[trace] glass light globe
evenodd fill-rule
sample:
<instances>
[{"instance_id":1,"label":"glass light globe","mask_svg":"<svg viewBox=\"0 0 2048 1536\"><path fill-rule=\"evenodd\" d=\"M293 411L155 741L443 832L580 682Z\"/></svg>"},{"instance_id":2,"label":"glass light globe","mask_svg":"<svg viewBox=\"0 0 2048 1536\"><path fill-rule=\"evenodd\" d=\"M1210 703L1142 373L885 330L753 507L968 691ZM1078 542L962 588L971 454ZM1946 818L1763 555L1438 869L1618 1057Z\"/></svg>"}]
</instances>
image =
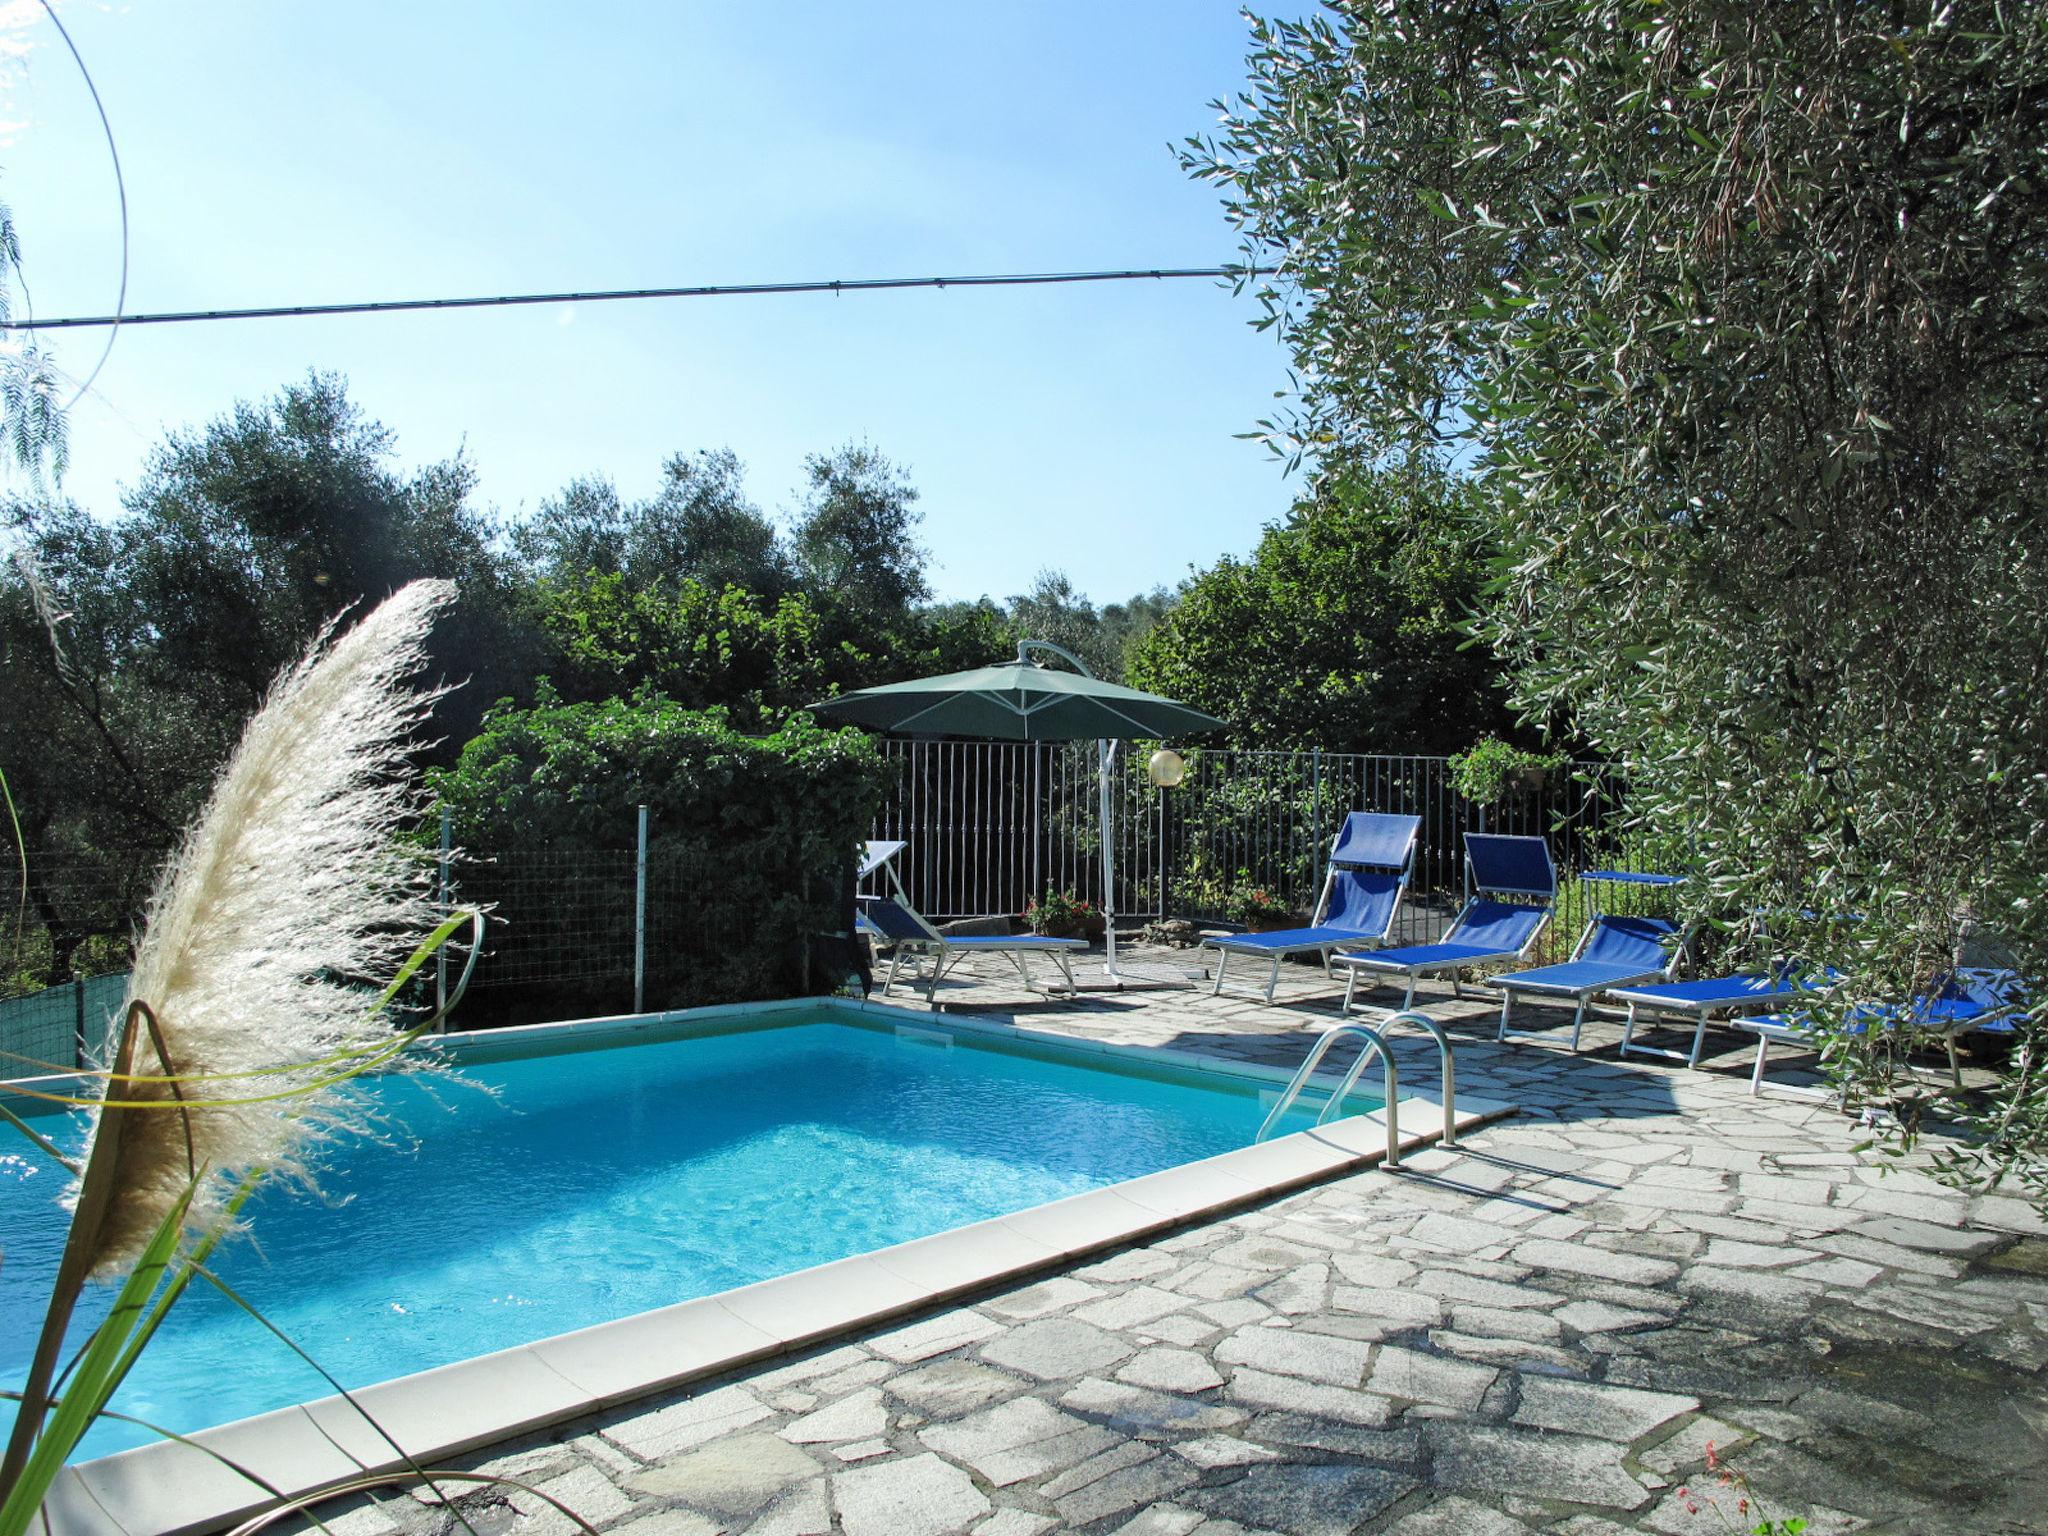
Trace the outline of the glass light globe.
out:
<instances>
[{"instance_id":1,"label":"glass light globe","mask_svg":"<svg viewBox=\"0 0 2048 1536\"><path fill-rule=\"evenodd\" d=\"M1148 776L1151 783L1157 787L1166 788L1175 786L1182 782L1186 772L1186 764L1183 758L1171 749L1162 748L1150 756L1148 764Z\"/></svg>"}]
</instances>

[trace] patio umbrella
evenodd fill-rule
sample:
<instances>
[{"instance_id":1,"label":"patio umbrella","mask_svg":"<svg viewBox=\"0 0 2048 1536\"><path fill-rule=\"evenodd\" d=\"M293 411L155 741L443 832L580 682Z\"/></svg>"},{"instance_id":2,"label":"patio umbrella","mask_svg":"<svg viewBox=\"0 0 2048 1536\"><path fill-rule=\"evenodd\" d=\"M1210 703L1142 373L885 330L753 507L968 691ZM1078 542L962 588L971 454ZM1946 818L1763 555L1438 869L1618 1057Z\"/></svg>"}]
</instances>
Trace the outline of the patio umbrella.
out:
<instances>
[{"instance_id":1,"label":"patio umbrella","mask_svg":"<svg viewBox=\"0 0 2048 1536\"><path fill-rule=\"evenodd\" d=\"M1223 729L1226 722L1176 701L1095 678L1079 658L1049 641L1020 641L1015 662L861 690L808 706L818 716L899 735L969 737L1021 741L1097 740L1108 974L1118 978L1114 927L1113 840L1110 834L1110 768L1116 741L1180 737ZM1031 651L1045 651L1069 661L1079 672L1057 671L1030 661Z\"/></svg>"}]
</instances>

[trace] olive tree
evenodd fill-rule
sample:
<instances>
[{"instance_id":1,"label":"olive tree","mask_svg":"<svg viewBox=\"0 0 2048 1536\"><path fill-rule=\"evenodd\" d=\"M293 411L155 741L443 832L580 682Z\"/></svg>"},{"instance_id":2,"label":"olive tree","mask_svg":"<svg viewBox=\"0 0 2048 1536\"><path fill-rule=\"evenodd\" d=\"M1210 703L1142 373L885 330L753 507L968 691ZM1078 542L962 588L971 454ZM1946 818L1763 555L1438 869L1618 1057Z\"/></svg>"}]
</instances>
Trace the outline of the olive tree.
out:
<instances>
[{"instance_id":1,"label":"olive tree","mask_svg":"<svg viewBox=\"0 0 2048 1536\"><path fill-rule=\"evenodd\" d=\"M1297 22L1252 22L1249 87L1183 155L1190 172L1217 183L1245 242L1245 278L1296 357L1299 395L1260 430L1280 453L1312 460L1430 450L1472 474L1499 555L1482 630L1513 668L1518 706L1535 720L1569 719L1598 748L1628 763L1634 816L1692 857L1694 907L1733 927L1737 958L1789 947L1844 974L1822 1017L1896 1020L1957 961L1999 957L2038 979L2048 966L2048 422L2048 11L1981 0L1781 0L1766 6L1691 0L1379 0ZM1928 1091L1896 1072L1911 1029L1836 1030L1829 1054L1907 1139L1939 1117L1962 1123L1938 1155L1955 1178L2013 1175L2048 1204L2048 1048L2037 1013L2023 1022L1989 1099Z\"/></svg>"}]
</instances>

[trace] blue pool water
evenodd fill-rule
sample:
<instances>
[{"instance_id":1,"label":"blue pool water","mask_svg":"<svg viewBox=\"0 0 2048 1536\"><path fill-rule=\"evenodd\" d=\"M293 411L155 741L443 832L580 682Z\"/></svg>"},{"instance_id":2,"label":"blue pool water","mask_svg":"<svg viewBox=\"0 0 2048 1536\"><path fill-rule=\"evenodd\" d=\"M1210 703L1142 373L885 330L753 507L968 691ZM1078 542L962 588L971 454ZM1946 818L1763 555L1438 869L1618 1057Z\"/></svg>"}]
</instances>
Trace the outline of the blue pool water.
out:
<instances>
[{"instance_id":1,"label":"blue pool water","mask_svg":"<svg viewBox=\"0 0 2048 1536\"><path fill-rule=\"evenodd\" d=\"M333 1152L321 1173L319 1198L278 1185L251 1204L253 1239L232 1242L213 1267L347 1387L359 1386L745 1284L1020 1209L1249 1144L1263 1115L1256 1083L1214 1075L1141 1070L1084 1053L930 1040L845 1022L812 1022L467 1065L460 1076L491 1091L399 1075L369 1085L387 1134ZM182 1433L329 1393L320 1376L203 1282L194 1283L113 1403L115 1408ZM0 1159L0 1383L20 1385L64 1234L60 1176L29 1153ZM80 1451L93 1456L155 1438L143 1429L103 1420ZM111 1291L95 1287L74 1331L78 1337L105 1312Z\"/></svg>"}]
</instances>

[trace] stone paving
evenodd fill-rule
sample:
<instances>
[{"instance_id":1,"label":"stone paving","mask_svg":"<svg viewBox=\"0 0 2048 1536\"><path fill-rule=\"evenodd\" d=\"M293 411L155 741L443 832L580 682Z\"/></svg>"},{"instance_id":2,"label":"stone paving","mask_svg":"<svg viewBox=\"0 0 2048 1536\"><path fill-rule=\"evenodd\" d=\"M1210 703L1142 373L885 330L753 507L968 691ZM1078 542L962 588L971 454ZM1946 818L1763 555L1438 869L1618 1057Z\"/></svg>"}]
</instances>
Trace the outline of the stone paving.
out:
<instances>
[{"instance_id":1,"label":"stone paving","mask_svg":"<svg viewBox=\"0 0 2048 1536\"><path fill-rule=\"evenodd\" d=\"M1910 1172L1884 1176L1856 1153L1856 1124L1815 1102L1749 1095L1739 1036L1701 1072L1616 1061L1613 1025L1594 1023L1577 1057L1552 1037L1493 1044L1489 999L1453 1001L1447 989L1425 1000L1456 1028L1461 1088L1518 1104L1521 1113L1393 1172L1355 1175L738 1376L587 1419L465 1463L532 1483L609 1535L1033 1536L1052 1529L1154 1536L1369 1532L1416 1536L1747 1532L1762 1514L1808 1518L1808 1533L2048 1532L2048 1232L2022 1201L1996 1194L1967 1197ZM1312 969L1290 966L1278 1008L1186 990L1088 996L1077 1005L1036 1001L996 976L941 992L942 1002L1090 1035L1291 1064L1335 1017L1335 991ZM487 1488L456 1500L475 1532L544 1536L576 1529L532 1494ZM461 1530L431 1496L395 1495L330 1516L338 1536ZM1408 1083L1434 1084L1435 1051L1424 1040L1400 1052ZM1707 1467L1709 1447L1753 1489L1757 1509Z\"/></svg>"}]
</instances>

